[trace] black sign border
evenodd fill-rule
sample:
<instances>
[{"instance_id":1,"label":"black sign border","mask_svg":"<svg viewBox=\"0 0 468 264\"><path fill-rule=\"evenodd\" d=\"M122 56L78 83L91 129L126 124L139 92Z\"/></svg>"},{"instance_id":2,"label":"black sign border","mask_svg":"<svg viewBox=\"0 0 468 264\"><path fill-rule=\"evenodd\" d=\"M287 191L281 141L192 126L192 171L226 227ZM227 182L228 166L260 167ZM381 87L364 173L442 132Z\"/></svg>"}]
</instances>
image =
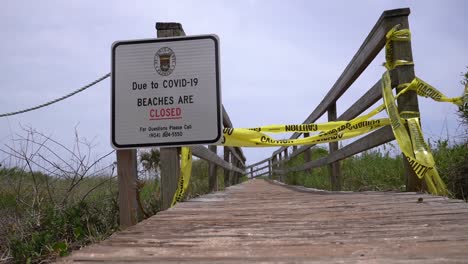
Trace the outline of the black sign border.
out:
<instances>
[{"instance_id":1,"label":"black sign border","mask_svg":"<svg viewBox=\"0 0 468 264\"><path fill-rule=\"evenodd\" d=\"M114 149L129 149L149 147L164 147L192 145L200 145L218 143L222 135L222 119L221 100L220 81L219 48L219 39L214 35L204 35L200 36L194 36L170 38L152 39L138 40L118 41L113 43L111 51L111 129L111 144ZM210 140L192 141L184 141L160 143L136 144L130 144L122 145L117 143L115 139L115 55L117 47L123 45L145 44L149 43L170 42L182 41L199 40L201 39L210 39L214 41L215 47L215 59L217 103L217 123L218 133L215 139Z\"/></svg>"}]
</instances>

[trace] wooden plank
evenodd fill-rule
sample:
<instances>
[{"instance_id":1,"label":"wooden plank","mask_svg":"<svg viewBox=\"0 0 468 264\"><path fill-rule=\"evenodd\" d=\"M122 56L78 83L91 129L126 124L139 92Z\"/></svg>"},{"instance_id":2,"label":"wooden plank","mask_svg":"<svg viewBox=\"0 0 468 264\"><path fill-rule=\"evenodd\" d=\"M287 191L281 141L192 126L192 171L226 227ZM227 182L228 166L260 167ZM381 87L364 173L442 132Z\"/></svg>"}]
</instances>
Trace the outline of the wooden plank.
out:
<instances>
[{"instance_id":1,"label":"wooden plank","mask_svg":"<svg viewBox=\"0 0 468 264\"><path fill-rule=\"evenodd\" d=\"M174 195L177 189L177 184L180 174L180 160L179 158L180 148L160 148L161 172L161 209L164 210L170 208ZM160 23L156 23L157 37L159 38L181 36L185 36L185 33L180 23Z\"/></svg>"},{"instance_id":2,"label":"wooden plank","mask_svg":"<svg viewBox=\"0 0 468 264\"><path fill-rule=\"evenodd\" d=\"M253 164L251 164L245 168L249 169L250 167L254 167L266 162L269 162L267 161L271 159L272 158L267 158L265 159L264 159L260 161Z\"/></svg>"},{"instance_id":3,"label":"wooden plank","mask_svg":"<svg viewBox=\"0 0 468 264\"><path fill-rule=\"evenodd\" d=\"M329 163L341 160L356 154L370 149L389 142L395 139L393 132L390 126L386 126L377 130L366 136L357 140L338 150L334 152L327 157L327 162Z\"/></svg>"},{"instance_id":4,"label":"wooden plank","mask_svg":"<svg viewBox=\"0 0 468 264\"><path fill-rule=\"evenodd\" d=\"M239 155L243 153L238 150L241 148L236 148L228 146L227 147L230 151L232 156L233 154L236 158L236 159L240 160L242 164L244 164L243 159L242 160L243 155Z\"/></svg>"},{"instance_id":5,"label":"wooden plank","mask_svg":"<svg viewBox=\"0 0 468 264\"><path fill-rule=\"evenodd\" d=\"M258 174L252 177L255 178L263 176L268 176L269 175L269 171L265 171L265 172Z\"/></svg>"},{"instance_id":6,"label":"wooden plank","mask_svg":"<svg viewBox=\"0 0 468 264\"><path fill-rule=\"evenodd\" d=\"M268 161L269 167L269 171L268 169L269 174L268 175L270 180L272 177L272 162L270 158Z\"/></svg>"},{"instance_id":7,"label":"wooden plank","mask_svg":"<svg viewBox=\"0 0 468 264\"><path fill-rule=\"evenodd\" d=\"M222 105L223 119L223 123L224 127L227 127L232 128L233 126L233 125L227 112L225 109L224 105Z\"/></svg>"},{"instance_id":8,"label":"wooden plank","mask_svg":"<svg viewBox=\"0 0 468 264\"><path fill-rule=\"evenodd\" d=\"M282 185L257 179L229 188L224 192L219 192L178 204L170 210L158 214L124 231L118 232L106 240L73 252L70 256L58 261L62 263L224 263L417 263L465 263L468 257L468 206L465 202L425 194L411 193L385 193L371 192L361 193L329 192ZM423 197L423 202L416 202Z\"/></svg>"},{"instance_id":9,"label":"wooden plank","mask_svg":"<svg viewBox=\"0 0 468 264\"><path fill-rule=\"evenodd\" d=\"M269 167L269 166L268 162L265 166L254 168L256 169L252 169L255 167L250 167L250 173L256 172L264 169Z\"/></svg>"},{"instance_id":10,"label":"wooden plank","mask_svg":"<svg viewBox=\"0 0 468 264\"><path fill-rule=\"evenodd\" d=\"M379 79L369 90L341 115L336 119L338 120L345 121L350 120L357 117L362 113L368 109L382 98L382 93L381 80ZM396 79L392 76L394 76L394 70L390 71L392 85L396 86L397 84Z\"/></svg>"},{"instance_id":11,"label":"wooden plank","mask_svg":"<svg viewBox=\"0 0 468 264\"><path fill-rule=\"evenodd\" d=\"M342 176L341 175L341 169L340 162L338 161L331 162L331 164L328 160L329 164L329 170L331 186L333 191L340 191L341 189ZM337 112L336 103L332 103L328 109L328 120L329 122L336 121L337 117ZM337 152L339 148L338 143L339 142L330 142L329 145L329 155L333 155L333 153Z\"/></svg>"},{"instance_id":12,"label":"wooden plank","mask_svg":"<svg viewBox=\"0 0 468 264\"><path fill-rule=\"evenodd\" d=\"M180 148L161 148L160 151L161 182L161 209L165 210L171 207L172 200L175 193L177 189L178 180L180 175L180 161L179 156Z\"/></svg>"},{"instance_id":13,"label":"wooden plank","mask_svg":"<svg viewBox=\"0 0 468 264\"><path fill-rule=\"evenodd\" d=\"M230 186L229 183L229 176L230 170L226 168L223 168L224 186L226 187ZM223 148L223 154L224 160L226 163L230 163L230 154L229 147L228 149L225 145Z\"/></svg>"},{"instance_id":14,"label":"wooden plank","mask_svg":"<svg viewBox=\"0 0 468 264\"><path fill-rule=\"evenodd\" d=\"M223 123L224 127L233 127L232 121L231 121L229 116L224 106L225 105L222 105L223 119ZM238 147L233 147L235 148L229 147L233 149L232 150L231 153L239 157L237 158L244 164L246 159L244 154L243 153L242 149Z\"/></svg>"},{"instance_id":15,"label":"wooden plank","mask_svg":"<svg viewBox=\"0 0 468 264\"><path fill-rule=\"evenodd\" d=\"M357 117L382 98L382 91L381 80L378 80L372 87L350 107L341 115L336 119L342 121L347 121Z\"/></svg>"},{"instance_id":16,"label":"wooden plank","mask_svg":"<svg viewBox=\"0 0 468 264\"><path fill-rule=\"evenodd\" d=\"M338 99L350 86L367 67L385 45L385 36L389 28L390 30L388 21L393 21L397 18L406 18L410 13L409 8L404 8L402 9L388 10L383 13L355 55L347 66L344 71L320 103L310 115L305 120L303 124L312 123L322 116L332 103L336 102ZM294 139L299 137L301 133L294 133L290 138ZM285 148L281 147L274 154L281 152Z\"/></svg>"},{"instance_id":17,"label":"wooden plank","mask_svg":"<svg viewBox=\"0 0 468 264\"><path fill-rule=\"evenodd\" d=\"M119 203L119 211L120 227L125 228L137 224L137 212L138 208L137 201L137 167L136 150L132 149L128 150L116 150L117 160L117 171L118 177L119 197L118 195Z\"/></svg>"},{"instance_id":18,"label":"wooden plank","mask_svg":"<svg viewBox=\"0 0 468 264\"><path fill-rule=\"evenodd\" d=\"M328 163L328 159L327 157L323 157L316 160L313 160L305 163L299 166L289 168L286 172L293 172L306 170L320 167L330 164Z\"/></svg>"},{"instance_id":19,"label":"wooden plank","mask_svg":"<svg viewBox=\"0 0 468 264\"><path fill-rule=\"evenodd\" d=\"M289 158L291 159L307 151L311 151L310 150L314 145L303 145L299 147L296 150L291 153ZM310 160L310 153L308 154L304 154L305 156L309 155L309 159L308 157L305 158Z\"/></svg>"},{"instance_id":20,"label":"wooden plank","mask_svg":"<svg viewBox=\"0 0 468 264\"><path fill-rule=\"evenodd\" d=\"M303 149L304 155L304 163L307 163L311 161L312 160L312 156L311 149L306 146L304 150ZM304 138L309 137L310 135L309 133L305 133L303 134ZM312 173L311 169L307 169L307 173L310 174Z\"/></svg>"},{"instance_id":21,"label":"wooden plank","mask_svg":"<svg viewBox=\"0 0 468 264\"><path fill-rule=\"evenodd\" d=\"M209 192L214 192L218 190L218 185L217 168L216 164L212 162L209 163L208 174L208 182ZM217 156L217 149L216 145L211 145L207 148L211 151Z\"/></svg>"},{"instance_id":22,"label":"wooden plank","mask_svg":"<svg viewBox=\"0 0 468 264\"><path fill-rule=\"evenodd\" d=\"M235 171L240 173L244 173L244 171L238 167L234 166L230 163L227 162L208 149L202 146L193 146L191 147L192 151L192 154L195 156L208 161L214 163L219 166L222 167L231 171Z\"/></svg>"}]
</instances>

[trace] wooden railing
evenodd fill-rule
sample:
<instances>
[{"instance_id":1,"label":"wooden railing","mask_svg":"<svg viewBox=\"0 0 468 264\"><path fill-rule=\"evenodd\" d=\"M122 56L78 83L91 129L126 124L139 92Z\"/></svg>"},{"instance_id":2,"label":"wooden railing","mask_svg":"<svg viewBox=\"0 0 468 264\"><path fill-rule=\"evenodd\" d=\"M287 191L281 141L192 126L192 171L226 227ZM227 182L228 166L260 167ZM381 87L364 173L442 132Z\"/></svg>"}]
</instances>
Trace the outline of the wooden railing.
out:
<instances>
[{"instance_id":1,"label":"wooden railing","mask_svg":"<svg viewBox=\"0 0 468 264\"><path fill-rule=\"evenodd\" d=\"M409 8L384 11L381 16L347 67L320 103L304 121L303 124L314 123L327 112L328 121L343 120L349 120L358 116L382 98L380 76L376 76L376 83L350 107L338 116L337 111L337 101L375 58L385 45L387 32L396 25L400 24L400 29L409 28L408 22ZM264 167L268 161L275 175L278 175L279 180L284 180L284 176L289 172L306 171L310 173L310 169L328 165L332 190L341 190L341 183L342 179L340 161L351 156L394 140L394 136L390 127L386 126L355 141L340 149L337 142L329 143L329 152L328 156L315 160L311 159L312 146L293 147L290 153L288 147L281 147L273 153L271 158L262 161ZM392 87L411 81L414 77L414 69L412 64L398 67L391 71ZM417 97L413 91L399 97L398 102L399 111L408 111L419 112ZM400 42L393 42L394 60L403 60L412 61L411 42ZM422 188L421 182L413 172L404 158L407 179L407 190L414 191ZM286 168L285 164L288 160L304 152L305 163L299 166ZM309 133L294 133L290 138L295 139L301 136L308 137ZM263 165L256 163L257 167Z\"/></svg>"},{"instance_id":2,"label":"wooden railing","mask_svg":"<svg viewBox=\"0 0 468 264\"><path fill-rule=\"evenodd\" d=\"M119 187L119 200L120 222L120 227L128 227L137 223L138 208L137 205L137 163L136 150L117 150L117 164ZM209 192L216 191L218 187L217 166L224 168L224 180L225 186L228 186L239 183L242 175L244 175L246 159L241 149L237 147L224 147L224 158L220 158L217 154L217 148L214 144L208 147L196 146L191 147L193 155L209 162ZM180 148L168 147L160 149L161 179L161 209L164 210L169 208L176 190L180 173ZM165 37L186 36L181 24L180 23L156 23L157 38ZM232 123L223 105L223 123L224 127L232 127Z\"/></svg>"}]
</instances>

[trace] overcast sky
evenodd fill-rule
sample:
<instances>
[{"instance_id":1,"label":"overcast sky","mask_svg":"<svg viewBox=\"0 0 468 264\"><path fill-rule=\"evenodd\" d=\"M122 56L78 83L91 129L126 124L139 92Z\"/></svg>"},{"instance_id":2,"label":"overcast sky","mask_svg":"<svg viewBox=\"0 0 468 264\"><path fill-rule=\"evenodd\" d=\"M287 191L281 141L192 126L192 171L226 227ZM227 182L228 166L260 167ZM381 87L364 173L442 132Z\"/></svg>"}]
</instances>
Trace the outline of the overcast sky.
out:
<instances>
[{"instance_id":1,"label":"overcast sky","mask_svg":"<svg viewBox=\"0 0 468 264\"><path fill-rule=\"evenodd\" d=\"M428 82L449 96L458 96L462 94L461 75L468 65L468 19L466 15L468 1L238 1L33 1L7 0L2 2L0 17L2 40L0 44L0 113L15 111L42 103L70 92L109 72L111 44L115 41L156 37L155 22L181 22L187 35L216 34L220 37L221 54L222 101L235 127L253 127L271 124L288 124L301 123L320 102L347 65L384 10L411 7L410 24L416 75ZM80 135L94 141L96 155L110 151L110 81L106 80L92 88L71 98L43 109L7 118L0 118L0 148L10 143L15 133L22 133L20 126L29 126L54 137L58 142L72 144L76 125ZM421 98L420 103L423 130L426 138L455 137L464 132L458 125L455 106L436 102ZM338 116L379 79L384 71L382 64L384 57L382 52L358 80L338 102ZM249 164L269 156L276 148L244 149Z\"/></svg>"}]
</instances>

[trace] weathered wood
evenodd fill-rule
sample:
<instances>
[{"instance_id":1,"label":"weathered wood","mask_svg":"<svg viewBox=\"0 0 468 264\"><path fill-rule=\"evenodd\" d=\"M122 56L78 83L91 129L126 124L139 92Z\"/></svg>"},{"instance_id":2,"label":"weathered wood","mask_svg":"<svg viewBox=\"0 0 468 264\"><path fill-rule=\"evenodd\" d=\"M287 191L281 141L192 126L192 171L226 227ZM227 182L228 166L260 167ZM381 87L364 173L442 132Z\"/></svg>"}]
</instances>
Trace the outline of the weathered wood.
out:
<instances>
[{"instance_id":1,"label":"weathered wood","mask_svg":"<svg viewBox=\"0 0 468 264\"><path fill-rule=\"evenodd\" d=\"M397 100L399 113L408 112L419 113L418 99L415 91L409 91L402 95ZM422 180L418 178L406 159L403 156L404 167L405 165L406 183L406 191L424 191L425 187ZM393 55L394 61L399 60L413 61L411 45L411 41L393 41ZM393 72L393 78L397 85L411 82L415 76L413 64L396 67ZM405 29L409 28L408 17L405 16L401 17L395 17L387 22L389 29L398 24L401 25L399 29ZM396 88L398 93L401 89L400 88ZM415 117L419 117L416 114Z\"/></svg>"},{"instance_id":2,"label":"weathered wood","mask_svg":"<svg viewBox=\"0 0 468 264\"><path fill-rule=\"evenodd\" d=\"M239 155L243 152L239 152L238 148L235 148L227 146L226 148L228 148L231 153L232 156L233 154L236 158L236 159L240 160L243 165L244 163L242 161L242 155Z\"/></svg>"},{"instance_id":3,"label":"weathered wood","mask_svg":"<svg viewBox=\"0 0 468 264\"><path fill-rule=\"evenodd\" d=\"M341 174L341 170L340 161L335 161L329 164L329 170L331 185L333 191L340 191L341 189L341 183L342 179ZM337 117L337 114L336 103L330 105L327 112L328 112L328 120L329 122L334 121L336 121ZM329 155L333 155L333 153L337 152L338 148L339 148L338 143L339 142L330 142L329 145Z\"/></svg>"},{"instance_id":4,"label":"weathered wood","mask_svg":"<svg viewBox=\"0 0 468 264\"><path fill-rule=\"evenodd\" d=\"M163 22L157 22L156 24L157 36L158 38L171 37L181 36L185 36L185 33L181 24L180 23L176 23L170 22L171 23Z\"/></svg>"},{"instance_id":5,"label":"weathered wood","mask_svg":"<svg viewBox=\"0 0 468 264\"><path fill-rule=\"evenodd\" d=\"M371 88L340 116L336 120L345 121L350 120L357 117L362 113L368 109L382 98L382 93L381 80L379 79ZM396 85L397 83L392 76L392 84ZM393 76L393 71L390 71L390 75Z\"/></svg>"},{"instance_id":6,"label":"weathered wood","mask_svg":"<svg viewBox=\"0 0 468 264\"><path fill-rule=\"evenodd\" d=\"M268 176L269 175L269 171L265 171L265 172L260 173L254 176L253 178L261 177L264 176Z\"/></svg>"},{"instance_id":7,"label":"weathered wood","mask_svg":"<svg viewBox=\"0 0 468 264\"><path fill-rule=\"evenodd\" d=\"M180 160L179 158L180 148L161 148L160 152L161 168L161 209L164 210L170 208L174 195L177 189L177 185L178 179L180 175ZM156 23L157 37L159 38L181 36L185 36L185 33L180 23L161 23Z\"/></svg>"},{"instance_id":8,"label":"weathered wood","mask_svg":"<svg viewBox=\"0 0 468 264\"><path fill-rule=\"evenodd\" d=\"M207 195L178 204L170 210L162 212L124 231L118 232L106 240L73 252L69 257L59 260L68 263L77 262L88 263L225 263L409 263L413 264L466 263L468 255L468 206L465 202L424 194L371 192L357 193L320 191L297 187L286 187L261 180L252 180L221 192ZM418 203L420 197L423 201Z\"/></svg>"},{"instance_id":9,"label":"weathered wood","mask_svg":"<svg viewBox=\"0 0 468 264\"><path fill-rule=\"evenodd\" d=\"M250 173L252 173L265 169L269 167L269 165L267 162L266 165L261 167L258 167L254 169L254 167L251 167L250 169Z\"/></svg>"},{"instance_id":10,"label":"weathered wood","mask_svg":"<svg viewBox=\"0 0 468 264\"><path fill-rule=\"evenodd\" d=\"M410 13L409 8L404 8L402 9L388 10L383 13L351 61L347 66L344 71L320 103L310 115L305 119L304 124L316 122L315 121L319 118L326 112L330 105L337 101L341 95L345 92L367 67L385 45L386 37L385 39L386 34L391 27L389 27L389 22L400 18L405 19ZM301 133L295 133L290 137L294 139L299 137ZM284 150L283 146L273 153L276 154Z\"/></svg>"},{"instance_id":11,"label":"weathered wood","mask_svg":"<svg viewBox=\"0 0 468 264\"><path fill-rule=\"evenodd\" d=\"M260 161L253 164L250 164L250 165L245 168L248 169L251 167L254 167L266 162L271 159L269 158L265 158L267 159L264 159Z\"/></svg>"},{"instance_id":12,"label":"weathered wood","mask_svg":"<svg viewBox=\"0 0 468 264\"><path fill-rule=\"evenodd\" d=\"M171 207L172 200L177 189L178 180L180 175L180 160L179 156L180 148L161 148L160 151L161 182L161 207L163 211Z\"/></svg>"},{"instance_id":13,"label":"weathered wood","mask_svg":"<svg viewBox=\"0 0 468 264\"><path fill-rule=\"evenodd\" d=\"M329 164L328 161L327 157L323 157L321 158L307 162L299 166L289 168L287 171L287 172L291 172L302 171L315 168L321 167Z\"/></svg>"},{"instance_id":14,"label":"weathered wood","mask_svg":"<svg viewBox=\"0 0 468 264\"><path fill-rule=\"evenodd\" d=\"M214 192L218 190L218 184L217 167L215 163L211 162L209 162L208 181L209 190L210 192ZM217 156L217 149L216 145L211 145L207 148L211 151Z\"/></svg>"},{"instance_id":15,"label":"weathered wood","mask_svg":"<svg viewBox=\"0 0 468 264\"><path fill-rule=\"evenodd\" d=\"M289 155L289 159L291 159L307 151L311 151L311 148L316 145L303 145L299 147ZM310 152L309 154L304 154L305 156L309 155L310 158Z\"/></svg>"},{"instance_id":16,"label":"weathered wood","mask_svg":"<svg viewBox=\"0 0 468 264\"><path fill-rule=\"evenodd\" d=\"M331 154L327 157L327 162L330 163L341 160L345 158L362 152L378 146L389 142L395 139L393 132L390 126L386 126L375 131L370 134L351 143L344 147L339 149Z\"/></svg>"},{"instance_id":17,"label":"weathered wood","mask_svg":"<svg viewBox=\"0 0 468 264\"><path fill-rule=\"evenodd\" d=\"M272 162L270 158L268 161L268 163L269 167L268 172L269 179L272 179L272 173L273 175L272 170L273 172L272 166Z\"/></svg>"},{"instance_id":18,"label":"weathered wood","mask_svg":"<svg viewBox=\"0 0 468 264\"><path fill-rule=\"evenodd\" d=\"M230 170L226 168L223 168L224 186L226 187L230 186L229 180L229 176ZM223 154L224 160L226 163L230 163L230 154L229 147L228 149L225 145L223 148Z\"/></svg>"},{"instance_id":19,"label":"weathered wood","mask_svg":"<svg viewBox=\"0 0 468 264\"><path fill-rule=\"evenodd\" d=\"M312 160L312 155L310 147L306 146L305 147L302 151L304 152L304 163L308 163L309 162ZM303 134L304 138L309 137L310 135L309 133L305 133ZM310 174L312 173L311 169L307 169L307 173Z\"/></svg>"},{"instance_id":20,"label":"weathered wood","mask_svg":"<svg viewBox=\"0 0 468 264\"><path fill-rule=\"evenodd\" d=\"M229 180L229 184L230 186L235 185L235 181L236 173L234 170L230 170ZM233 156L231 156L231 166L236 166L237 162L236 158Z\"/></svg>"},{"instance_id":21,"label":"weathered wood","mask_svg":"<svg viewBox=\"0 0 468 264\"><path fill-rule=\"evenodd\" d=\"M233 125L227 112L225 109L224 105L222 105L223 119L223 123L224 127L227 127L232 128L233 126Z\"/></svg>"},{"instance_id":22,"label":"weathered wood","mask_svg":"<svg viewBox=\"0 0 468 264\"><path fill-rule=\"evenodd\" d=\"M138 209L137 200L137 165L136 150L132 149L128 150L116 150L117 160L117 171L118 177L119 197L119 210L120 228L126 228L136 224L138 217L137 213Z\"/></svg>"},{"instance_id":23,"label":"weathered wood","mask_svg":"<svg viewBox=\"0 0 468 264\"><path fill-rule=\"evenodd\" d=\"M347 121L357 117L382 98L382 89L381 80L378 80L369 90L341 115L336 119L342 121Z\"/></svg>"},{"instance_id":24,"label":"weathered wood","mask_svg":"<svg viewBox=\"0 0 468 264\"><path fill-rule=\"evenodd\" d=\"M218 156L214 153L206 148L202 146L193 146L191 147L192 151L192 154L195 156L213 163L221 167L232 171L236 171L241 173L245 172L242 169L233 165L233 161L232 163L227 162L223 159Z\"/></svg>"}]
</instances>

